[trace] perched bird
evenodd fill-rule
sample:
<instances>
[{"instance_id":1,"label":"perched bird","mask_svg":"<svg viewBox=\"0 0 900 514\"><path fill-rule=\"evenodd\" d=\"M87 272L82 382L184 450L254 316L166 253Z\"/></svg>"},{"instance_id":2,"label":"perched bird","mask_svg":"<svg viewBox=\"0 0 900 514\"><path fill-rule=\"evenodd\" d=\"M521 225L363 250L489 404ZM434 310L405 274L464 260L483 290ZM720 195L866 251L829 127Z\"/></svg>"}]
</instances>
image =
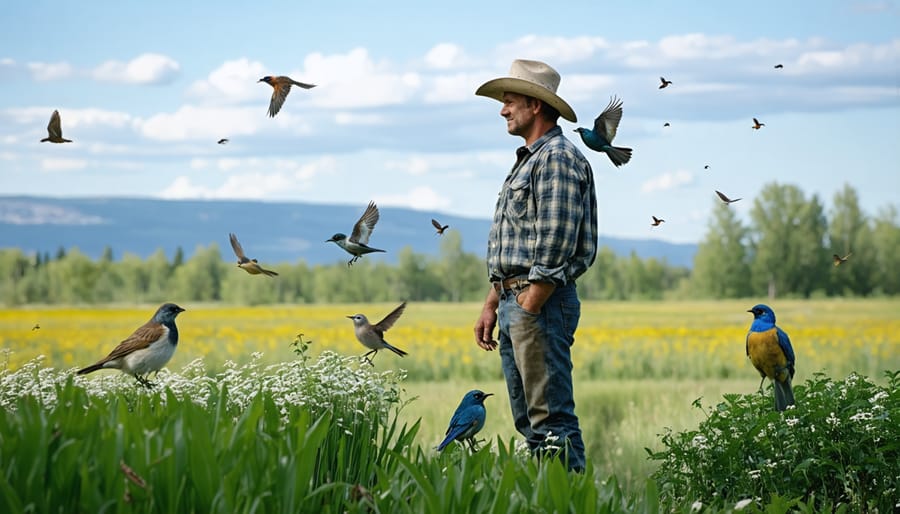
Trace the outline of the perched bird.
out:
<instances>
[{"instance_id":1,"label":"perched bird","mask_svg":"<svg viewBox=\"0 0 900 514\"><path fill-rule=\"evenodd\" d=\"M245 254L242 247L235 234L231 233L229 235L230 242L234 252L238 258L237 266L243 269L252 275L264 274L271 277L274 276L278 276L278 273L274 271L262 268L258 263L257 259L249 259Z\"/></svg>"},{"instance_id":2,"label":"perched bird","mask_svg":"<svg viewBox=\"0 0 900 514\"><path fill-rule=\"evenodd\" d=\"M783 69L784 65L779 63L774 66L775 69Z\"/></svg>"},{"instance_id":3,"label":"perched bird","mask_svg":"<svg viewBox=\"0 0 900 514\"><path fill-rule=\"evenodd\" d=\"M574 130L580 134L583 142L590 148L599 152L605 153L617 168L631 160L632 148L618 147L612 146L611 144L616 135L617 128L622 116L622 101L613 97L604 111L595 119L593 130L579 127Z\"/></svg>"},{"instance_id":4,"label":"perched bird","mask_svg":"<svg viewBox=\"0 0 900 514\"><path fill-rule=\"evenodd\" d=\"M71 141L62 137L61 120L58 110L54 110L47 127L48 132L48 136L39 142L66 143L70 143Z\"/></svg>"},{"instance_id":5,"label":"perched bird","mask_svg":"<svg viewBox=\"0 0 900 514\"><path fill-rule=\"evenodd\" d=\"M223 138L219 140L218 140L217 144L223 145L229 142L229 139L227 138Z\"/></svg>"},{"instance_id":6,"label":"perched bird","mask_svg":"<svg viewBox=\"0 0 900 514\"><path fill-rule=\"evenodd\" d=\"M383 333L390 329L404 311L407 302L403 302L383 319L378 323L374 325L370 324L366 316L362 314L357 314L346 317L353 321L355 334L356 338L366 347L371 350L363 356L369 364L373 364L372 360L379 350L387 348L402 357L408 353L395 347L384 340ZM372 354L372 358L368 357Z\"/></svg>"},{"instance_id":7,"label":"perched bird","mask_svg":"<svg viewBox=\"0 0 900 514\"><path fill-rule=\"evenodd\" d=\"M379 219L379 213L377 207L374 202L370 202L367 208L355 225L349 239L344 233L337 233L324 242L333 242L355 257L348 262L348 267L365 254L376 252L385 252L385 250L373 248L368 246L368 242L375 225Z\"/></svg>"},{"instance_id":8,"label":"perched bird","mask_svg":"<svg viewBox=\"0 0 900 514\"><path fill-rule=\"evenodd\" d=\"M839 266L848 260L848 259L852 254L852 252L848 252L844 257L842 257L837 254L833 254L833 263L835 267Z\"/></svg>"},{"instance_id":9,"label":"perched bird","mask_svg":"<svg viewBox=\"0 0 900 514\"><path fill-rule=\"evenodd\" d=\"M268 113L269 117L274 117L280 110L286 98L290 91L292 84L305 89L311 89L316 85L298 82L286 76L266 76L257 81L266 83L273 87L273 91L270 102Z\"/></svg>"},{"instance_id":10,"label":"perched bird","mask_svg":"<svg viewBox=\"0 0 900 514\"><path fill-rule=\"evenodd\" d=\"M731 199L719 191L717 190L715 191L718 196L724 203L729 204L741 200L742 198Z\"/></svg>"},{"instance_id":11,"label":"perched bird","mask_svg":"<svg viewBox=\"0 0 900 514\"><path fill-rule=\"evenodd\" d=\"M765 124L758 121L754 116L753 120L754 124L751 128L755 129L756 130L760 129L763 126L765 126Z\"/></svg>"},{"instance_id":12,"label":"perched bird","mask_svg":"<svg viewBox=\"0 0 900 514\"><path fill-rule=\"evenodd\" d=\"M663 219L658 218L654 216L651 216L652 220L651 226L657 226L666 221Z\"/></svg>"},{"instance_id":13,"label":"perched bird","mask_svg":"<svg viewBox=\"0 0 900 514\"><path fill-rule=\"evenodd\" d=\"M663 126L666 127L670 127L670 123L669 122L665 122Z\"/></svg>"},{"instance_id":14,"label":"perched bird","mask_svg":"<svg viewBox=\"0 0 900 514\"><path fill-rule=\"evenodd\" d=\"M445 439L438 446L436 451L441 451L452 441L466 441L469 445L471 450L475 451L475 435L483 428L486 417L486 410L483 403L486 398L493 395L490 393L485 393L479 390L472 390L465 395L453 415L448 426Z\"/></svg>"},{"instance_id":15,"label":"perched bird","mask_svg":"<svg viewBox=\"0 0 900 514\"><path fill-rule=\"evenodd\" d=\"M444 231L449 228L449 225L443 225L435 219L431 219L431 221L432 225L436 228L437 232L435 233L438 235L443 235Z\"/></svg>"},{"instance_id":16,"label":"perched bird","mask_svg":"<svg viewBox=\"0 0 900 514\"><path fill-rule=\"evenodd\" d=\"M159 308L151 319L119 344L108 356L94 364L77 371L79 375L87 374L101 369L113 368L132 375L141 384L148 387L153 385L146 379L150 372L158 372L171 358L176 348L178 341L178 331L174 321L177 315L186 310L173 303L165 303Z\"/></svg>"},{"instance_id":17,"label":"perched bird","mask_svg":"<svg viewBox=\"0 0 900 514\"><path fill-rule=\"evenodd\" d=\"M672 81L667 80L663 77L661 76L660 78L661 84L659 87L659 89L661 89L665 88L671 84L672 84Z\"/></svg>"},{"instance_id":18,"label":"perched bird","mask_svg":"<svg viewBox=\"0 0 900 514\"><path fill-rule=\"evenodd\" d=\"M748 310L755 317L746 338L746 352L753 365L759 372L762 378L760 385L761 393L765 377L773 380L776 410L781 411L785 410L787 406L795 404L791 382L795 372L795 355L788 335L776 326L775 314L769 306L759 304Z\"/></svg>"}]
</instances>

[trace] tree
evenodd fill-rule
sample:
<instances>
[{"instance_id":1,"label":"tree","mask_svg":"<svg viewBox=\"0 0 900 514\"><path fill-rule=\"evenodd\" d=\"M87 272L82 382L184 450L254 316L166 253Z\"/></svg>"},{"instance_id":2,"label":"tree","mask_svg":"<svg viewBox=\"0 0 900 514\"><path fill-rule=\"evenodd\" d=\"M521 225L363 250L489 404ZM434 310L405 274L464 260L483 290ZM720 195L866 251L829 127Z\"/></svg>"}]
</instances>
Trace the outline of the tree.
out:
<instances>
[{"instance_id":1,"label":"tree","mask_svg":"<svg viewBox=\"0 0 900 514\"><path fill-rule=\"evenodd\" d=\"M742 224L733 208L716 201L705 238L699 245L694 260L694 267L691 279L692 290L701 296L717 298L740 298L750 296L750 269L748 252L746 247L749 230Z\"/></svg>"},{"instance_id":2,"label":"tree","mask_svg":"<svg viewBox=\"0 0 900 514\"><path fill-rule=\"evenodd\" d=\"M483 259L464 252L462 244L462 239L458 231L449 231L444 235L440 245L440 256L437 265L437 275L442 291L441 298L428 298L432 300L447 300L455 302L466 300L475 300L483 297L487 288L486 268Z\"/></svg>"},{"instance_id":3,"label":"tree","mask_svg":"<svg viewBox=\"0 0 900 514\"><path fill-rule=\"evenodd\" d=\"M852 187L845 184L844 188L835 194L829 222L829 231L830 253L842 256L852 252L851 260L838 267L831 266L831 293L836 294L848 293L864 295L870 295L875 285L874 279L875 255L872 240L872 231L867 216L860 210L858 195Z\"/></svg>"},{"instance_id":4,"label":"tree","mask_svg":"<svg viewBox=\"0 0 900 514\"><path fill-rule=\"evenodd\" d=\"M900 225L898 225L898 211L894 205L889 205L879 211L874 221L873 234L873 247L875 258L873 273L875 283L882 294L893 295L900 294L900 242Z\"/></svg>"}]
</instances>

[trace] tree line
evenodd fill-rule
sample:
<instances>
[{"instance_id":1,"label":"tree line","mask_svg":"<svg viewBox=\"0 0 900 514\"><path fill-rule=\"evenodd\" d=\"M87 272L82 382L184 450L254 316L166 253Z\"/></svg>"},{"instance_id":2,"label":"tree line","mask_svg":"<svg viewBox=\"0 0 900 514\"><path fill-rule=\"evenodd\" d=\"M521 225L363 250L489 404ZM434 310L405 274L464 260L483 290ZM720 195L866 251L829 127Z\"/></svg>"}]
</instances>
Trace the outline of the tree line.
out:
<instances>
[{"instance_id":1,"label":"tree line","mask_svg":"<svg viewBox=\"0 0 900 514\"><path fill-rule=\"evenodd\" d=\"M808 200L797 186L768 184L754 201L748 226L739 220L732 206L715 205L704 240L699 244L693 270L668 264L665 260L617 255L606 247L600 249L593 267L577 282L583 300L657 300L667 298L723 298L831 295L897 295L900 291L900 230L894 205L881 210L873 219L860 210L857 193L849 185L835 195L832 211L826 216L823 205L814 194ZM28 256L18 248L0 250L0 301L6 305L110 303L213 302L254 305L280 303L335 303L409 300L414 301L482 301L488 289L484 256L464 252L460 233L452 231L445 234L437 257L416 253L409 246L400 250L396 264L365 258L348 269L345 261L311 266L302 261L270 265L281 274L275 278L249 275L224 258L217 244L198 247L189 259L180 248L170 260L161 249L146 258L127 253L117 260L108 246L99 259L92 259L75 248ZM839 268L832 265L833 253L851 256Z\"/></svg>"}]
</instances>

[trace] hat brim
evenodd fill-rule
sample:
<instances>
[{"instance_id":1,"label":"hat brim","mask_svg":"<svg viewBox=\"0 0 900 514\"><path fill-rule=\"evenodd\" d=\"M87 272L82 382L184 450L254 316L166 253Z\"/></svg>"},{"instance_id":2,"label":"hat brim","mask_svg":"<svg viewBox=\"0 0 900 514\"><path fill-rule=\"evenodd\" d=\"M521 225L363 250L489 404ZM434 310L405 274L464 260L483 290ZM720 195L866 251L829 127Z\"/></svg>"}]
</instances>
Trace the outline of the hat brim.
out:
<instances>
[{"instance_id":1,"label":"hat brim","mask_svg":"<svg viewBox=\"0 0 900 514\"><path fill-rule=\"evenodd\" d=\"M476 90L475 94L479 96L483 96L495 99L502 102L504 93L508 92L520 94L532 97L544 101L556 109L563 118L571 122L577 122L577 118L572 108L560 97L546 88L525 80L511 77L504 77L491 80L485 83Z\"/></svg>"}]
</instances>

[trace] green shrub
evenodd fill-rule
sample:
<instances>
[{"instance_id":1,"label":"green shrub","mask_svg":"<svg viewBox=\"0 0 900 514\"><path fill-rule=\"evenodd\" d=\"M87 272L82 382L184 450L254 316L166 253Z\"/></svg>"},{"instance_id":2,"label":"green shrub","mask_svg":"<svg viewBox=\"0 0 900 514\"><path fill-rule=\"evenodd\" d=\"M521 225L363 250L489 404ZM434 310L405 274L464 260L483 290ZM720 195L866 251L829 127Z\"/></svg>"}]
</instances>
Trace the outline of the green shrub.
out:
<instances>
[{"instance_id":1,"label":"green shrub","mask_svg":"<svg viewBox=\"0 0 900 514\"><path fill-rule=\"evenodd\" d=\"M820 374L804 384L795 386L797 405L783 412L773 411L771 390L764 394L724 395L724 401L709 411L697 430L663 433L662 439L665 449L650 456L661 464L653 476L658 482L662 498L677 505L697 501L707 504L722 505L748 499L825 510L848 508L852 511L895 512L900 506L900 402L900 372L888 372L886 386L882 387L853 373L842 381L834 381ZM702 408L698 399L694 406Z\"/></svg>"}]
</instances>

